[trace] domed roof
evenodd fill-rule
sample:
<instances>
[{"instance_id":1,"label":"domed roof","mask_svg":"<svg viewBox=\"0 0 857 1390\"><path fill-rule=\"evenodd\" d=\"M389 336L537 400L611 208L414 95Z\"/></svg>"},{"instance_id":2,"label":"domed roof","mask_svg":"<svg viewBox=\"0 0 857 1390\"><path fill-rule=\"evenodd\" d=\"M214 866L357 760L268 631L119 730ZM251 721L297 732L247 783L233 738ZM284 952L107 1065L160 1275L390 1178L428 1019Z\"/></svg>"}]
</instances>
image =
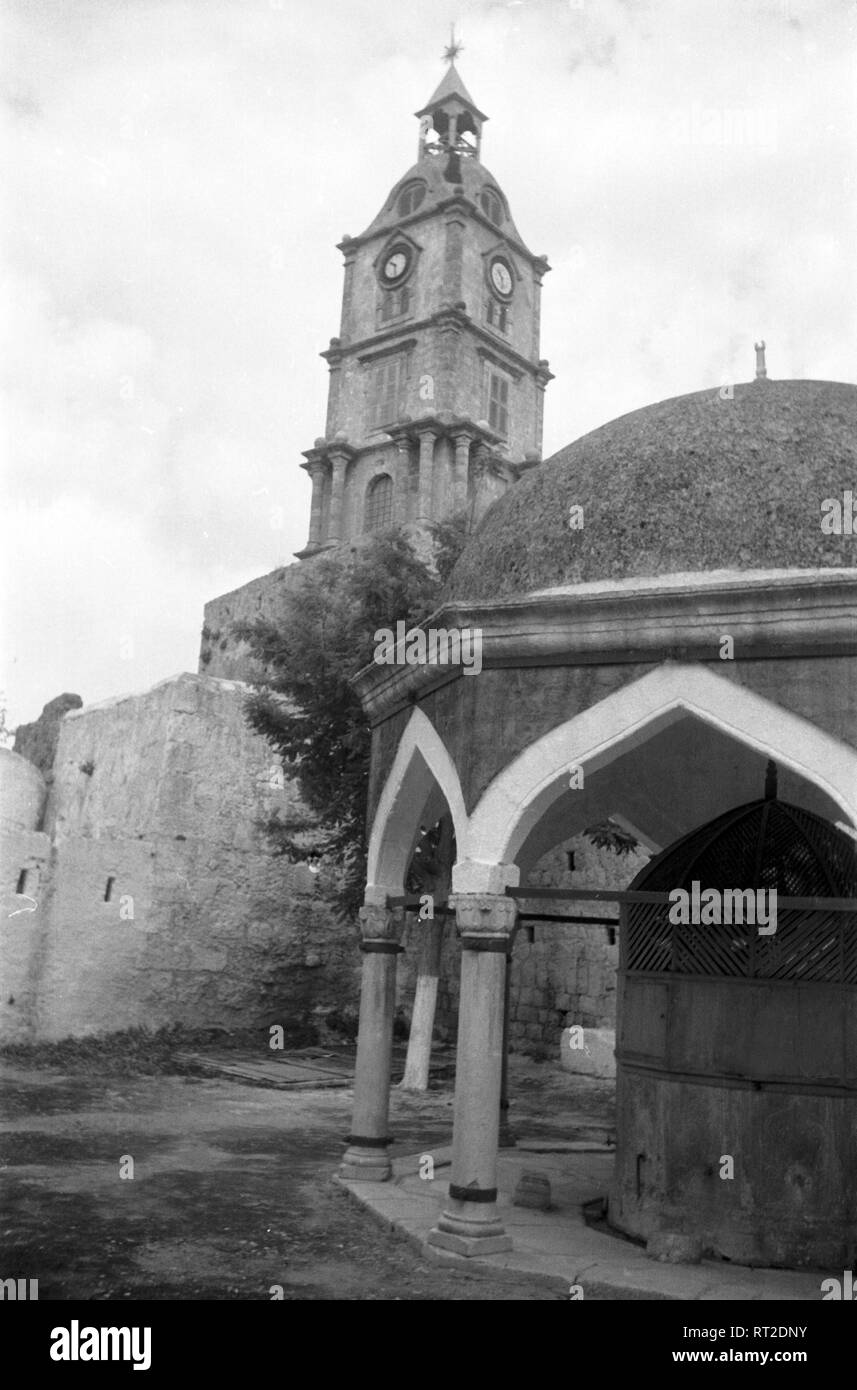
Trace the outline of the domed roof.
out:
<instances>
[{"instance_id":1,"label":"domed roof","mask_svg":"<svg viewBox=\"0 0 857 1390\"><path fill-rule=\"evenodd\" d=\"M724 397L718 388L674 398L625 415L582 437L530 472L490 509L462 554L446 586L446 597L462 600L489 600L578 583L709 570L800 569L856 565L857 536L822 532L822 502L857 487L857 385L815 381L761 381L734 386L732 396ZM583 529L569 529L570 505L583 506Z\"/></svg>"},{"instance_id":2,"label":"domed roof","mask_svg":"<svg viewBox=\"0 0 857 1390\"><path fill-rule=\"evenodd\" d=\"M776 889L782 897L857 897L857 843L823 817L773 797L761 799L730 810L680 839L644 867L631 885L635 890L668 891L678 888L689 889L695 880L704 888Z\"/></svg>"},{"instance_id":3,"label":"domed roof","mask_svg":"<svg viewBox=\"0 0 857 1390\"><path fill-rule=\"evenodd\" d=\"M482 191L489 187L499 195L504 215L497 226L498 236L505 234L524 245L509 212L506 199L496 180L478 159L468 156L459 156L457 176L453 182L446 178L449 156L420 159L395 185L381 210L359 239L364 239L387 227L393 228L399 221L396 207L398 196L408 183L425 183L427 195L418 208L421 215L461 190L479 208ZM418 222L413 234L419 237Z\"/></svg>"}]
</instances>

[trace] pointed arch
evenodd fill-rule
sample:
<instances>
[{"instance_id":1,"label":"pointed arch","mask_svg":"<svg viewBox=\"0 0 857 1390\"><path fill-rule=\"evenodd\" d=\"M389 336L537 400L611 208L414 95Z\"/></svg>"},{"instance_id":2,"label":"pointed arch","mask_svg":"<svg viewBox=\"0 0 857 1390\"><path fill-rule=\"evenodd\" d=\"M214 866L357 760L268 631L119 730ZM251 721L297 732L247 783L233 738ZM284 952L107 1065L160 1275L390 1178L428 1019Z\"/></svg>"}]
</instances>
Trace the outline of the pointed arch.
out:
<instances>
[{"instance_id":1,"label":"pointed arch","mask_svg":"<svg viewBox=\"0 0 857 1390\"><path fill-rule=\"evenodd\" d=\"M379 800L370 835L367 864L367 894L380 887L393 894L403 892L405 875L421 820L434 792L441 794L451 814L457 846L466 842L468 819L457 770L446 746L432 723L422 710L415 708L403 733Z\"/></svg>"},{"instance_id":2,"label":"pointed arch","mask_svg":"<svg viewBox=\"0 0 857 1390\"><path fill-rule=\"evenodd\" d=\"M770 757L825 792L841 808L847 821L857 822L857 751L798 715L737 683L698 664L666 663L543 735L509 764L489 785L470 817L468 838L458 857L479 864L513 862L523 842L562 788L564 776L571 764L582 765L587 773L595 772L679 720L692 715L753 750Z\"/></svg>"}]
</instances>

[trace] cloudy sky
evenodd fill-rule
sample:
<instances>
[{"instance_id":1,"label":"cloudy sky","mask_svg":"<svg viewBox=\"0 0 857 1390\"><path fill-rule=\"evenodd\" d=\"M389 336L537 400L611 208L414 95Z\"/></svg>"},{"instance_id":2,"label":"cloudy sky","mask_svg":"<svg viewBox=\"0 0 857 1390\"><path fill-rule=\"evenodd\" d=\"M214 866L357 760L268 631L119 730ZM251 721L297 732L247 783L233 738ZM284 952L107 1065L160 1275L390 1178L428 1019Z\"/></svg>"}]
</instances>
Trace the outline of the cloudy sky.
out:
<instances>
[{"instance_id":1,"label":"cloudy sky","mask_svg":"<svg viewBox=\"0 0 857 1390\"><path fill-rule=\"evenodd\" d=\"M41 0L4 0L3 287L5 456L3 665L0 677L11 724L36 717L45 701L68 689L93 702L196 667L203 602L285 562L306 542L310 485L298 463L323 428L328 374L317 354L338 330L341 260L334 243L362 231L416 155L417 110L440 81L450 19L466 46L458 66L477 103L491 116L482 151L529 246L552 261L544 292L542 349L556 375L546 402L546 454L626 410L686 391L752 377L754 337L766 338L771 376L857 380L854 169L857 140L857 5L851 0Z\"/></svg>"}]
</instances>

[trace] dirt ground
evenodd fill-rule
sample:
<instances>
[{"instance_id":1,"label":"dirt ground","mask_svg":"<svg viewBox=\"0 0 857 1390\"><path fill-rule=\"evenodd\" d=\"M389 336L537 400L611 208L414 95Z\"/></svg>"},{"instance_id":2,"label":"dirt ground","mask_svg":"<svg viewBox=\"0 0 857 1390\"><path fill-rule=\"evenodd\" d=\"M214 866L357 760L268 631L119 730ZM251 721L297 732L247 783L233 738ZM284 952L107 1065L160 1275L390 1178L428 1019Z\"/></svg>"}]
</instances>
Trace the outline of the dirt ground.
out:
<instances>
[{"instance_id":1,"label":"dirt ground","mask_svg":"<svg viewBox=\"0 0 857 1390\"><path fill-rule=\"evenodd\" d=\"M14 1061L0 1073L0 1162L2 1166L0 1216L3 1277L38 1278L40 1300L268 1300L278 1284L286 1300L556 1300L559 1295L513 1275L505 1280L434 1264L358 1208L332 1178L350 1123L351 1089L287 1091L196 1075L101 1076ZM588 1138L612 1123L612 1087L587 1081L573 1082L557 1065L512 1058L513 1125L532 1138ZM428 1152L451 1141L452 1091L439 1088L416 1098L394 1090L390 1118L396 1153Z\"/></svg>"}]
</instances>

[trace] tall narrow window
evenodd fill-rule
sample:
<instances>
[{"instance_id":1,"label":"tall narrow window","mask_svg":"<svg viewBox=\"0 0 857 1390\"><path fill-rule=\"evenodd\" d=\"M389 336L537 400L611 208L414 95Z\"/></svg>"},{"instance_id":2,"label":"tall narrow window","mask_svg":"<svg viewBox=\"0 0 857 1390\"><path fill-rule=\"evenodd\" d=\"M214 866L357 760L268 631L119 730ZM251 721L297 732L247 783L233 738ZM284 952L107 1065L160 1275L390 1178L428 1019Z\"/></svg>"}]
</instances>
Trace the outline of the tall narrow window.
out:
<instances>
[{"instance_id":1,"label":"tall narrow window","mask_svg":"<svg viewBox=\"0 0 857 1390\"><path fill-rule=\"evenodd\" d=\"M411 294L409 286L404 286L399 289L386 291L382 294L379 317L382 323L406 316L410 312Z\"/></svg>"},{"instance_id":2,"label":"tall narrow window","mask_svg":"<svg viewBox=\"0 0 857 1390\"><path fill-rule=\"evenodd\" d=\"M400 216L408 216L419 207L425 198L426 190L425 183L417 181L409 184L400 193L398 201L398 211Z\"/></svg>"},{"instance_id":3,"label":"tall narrow window","mask_svg":"<svg viewBox=\"0 0 857 1390\"><path fill-rule=\"evenodd\" d=\"M503 218L503 207L498 194L492 189L484 189L480 198L482 209L486 216L496 225L501 225Z\"/></svg>"},{"instance_id":4,"label":"tall narrow window","mask_svg":"<svg viewBox=\"0 0 857 1390\"><path fill-rule=\"evenodd\" d=\"M401 355L384 358L375 364L372 371L371 384L372 393L371 412L371 423L377 427L394 422L401 414L405 372L405 358Z\"/></svg>"},{"instance_id":5,"label":"tall narrow window","mask_svg":"<svg viewBox=\"0 0 857 1390\"><path fill-rule=\"evenodd\" d=\"M19 874L16 889L16 894L20 896L26 896L28 885L28 869L22 869Z\"/></svg>"},{"instance_id":6,"label":"tall narrow window","mask_svg":"<svg viewBox=\"0 0 857 1390\"><path fill-rule=\"evenodd\" d=\"M504 437L508 437L509 421L509 380L497 372L490 371L488 375L488 421L491 428Z\"/></svg>"},{"instance_id":7,"label":"tall narrow window","mask_svg":"<svg viewBox=\"0 0 857 1390\"><path fill-rule=\"evenodd\" d=\"M393 526L393 480L388 474L381 474L373 479L367 487L364 518L364 531L369 532L377 532Z\"/></svg>"},{"instance_id":8,"label":"tall narrow window","mask_svg":"<svg viewBox=\"0 0 857 1390\"><path fill-rule=\"evenodd\" d=\"M113 899L113 893L115 882L115 877L111 876L107 878L104 895L104 902L111 902Z\"/></svg>"},{"instance_id":9,"label":"tall narrow window","mask_svg":"<svg viewBox=\"0 0 857 1390\"><path fill-rule=\"evenodd\" d=\"M488 324L504 334L508 334L510 322L508 306L497 300L493 296L489 296L486 302L485 311L485 317Z\"/></svg>"}]
</instances>

